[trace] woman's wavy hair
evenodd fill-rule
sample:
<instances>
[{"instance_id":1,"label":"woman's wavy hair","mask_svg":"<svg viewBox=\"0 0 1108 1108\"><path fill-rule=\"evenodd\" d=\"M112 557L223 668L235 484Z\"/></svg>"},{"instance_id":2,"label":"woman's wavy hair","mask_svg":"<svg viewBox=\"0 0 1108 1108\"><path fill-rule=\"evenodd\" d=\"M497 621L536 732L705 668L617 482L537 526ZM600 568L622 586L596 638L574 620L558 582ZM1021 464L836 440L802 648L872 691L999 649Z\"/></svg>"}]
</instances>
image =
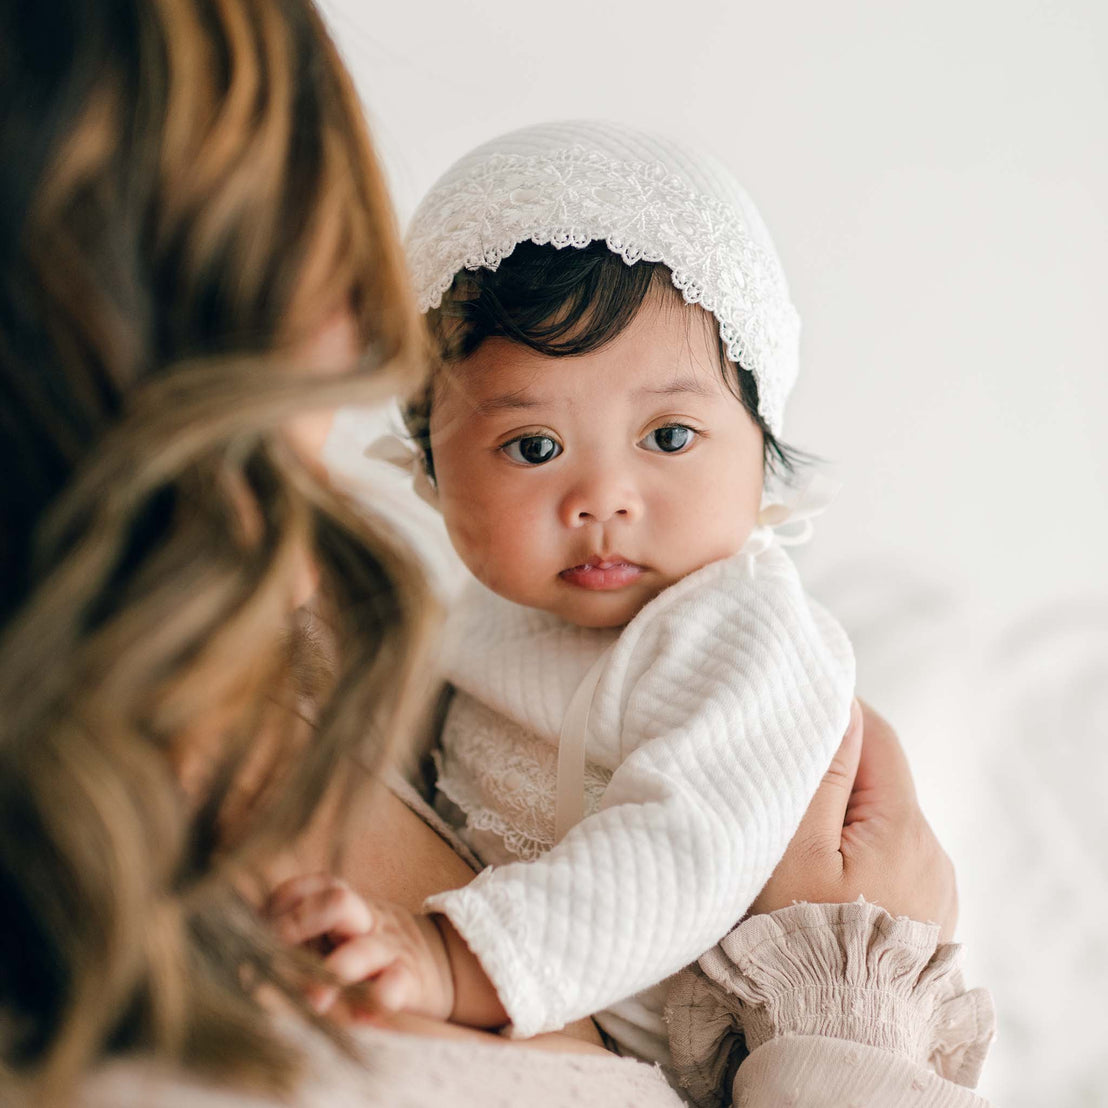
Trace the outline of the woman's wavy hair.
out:
<instances>
[{"instance_id":1,"label":"woman's wavy hair","mask_svg":"<svg viewBox=\"0 0 1108 1108\"><path fill-rule=\"evenodd\" d=\"M294 839L334 795L342 766L369 764L415 721L423 630L431 608L421 580L383 524L364 522L289 444L290 418L345 403L375 403L419 377L424 353L385 189L349 78L310 0L35 0L0 7L0 590L0 1083L41 1103L62 1099L82 1072L104 1053L142 1051L271 1091L290 1087L297 1063L271 1033L254 996L267 981L291 994L304 965L275 948L239 893L245 874ZM302 635L289 634L294 586L310 559L317 569L331 664L321 670ZM295 355L325 322L347 311L363 351L349 371L324 374Z\"/></svg>"}]
</instances>

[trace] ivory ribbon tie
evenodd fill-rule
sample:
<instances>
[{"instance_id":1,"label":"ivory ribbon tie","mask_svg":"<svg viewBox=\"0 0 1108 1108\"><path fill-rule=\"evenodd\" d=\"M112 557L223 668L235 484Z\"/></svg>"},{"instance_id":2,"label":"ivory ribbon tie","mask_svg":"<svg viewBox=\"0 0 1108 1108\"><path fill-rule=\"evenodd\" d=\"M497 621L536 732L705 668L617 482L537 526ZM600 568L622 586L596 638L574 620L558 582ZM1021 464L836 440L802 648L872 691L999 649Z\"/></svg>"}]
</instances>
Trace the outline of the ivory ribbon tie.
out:
<instances>
[{"instance_id":1,"label":"ivory ribbon tie","mask_svg":"<svg viewBox=\"0 0 1108 1108\"><path fill-rule=\"evenodd\" d=\"M376 439L362 452L367 459L383 462L411 475L413 490L418 497L433 508L438 508L437 491L427 472L425 460L422 454L411 440L389 431Z\"/></svg>"}]
</instances>

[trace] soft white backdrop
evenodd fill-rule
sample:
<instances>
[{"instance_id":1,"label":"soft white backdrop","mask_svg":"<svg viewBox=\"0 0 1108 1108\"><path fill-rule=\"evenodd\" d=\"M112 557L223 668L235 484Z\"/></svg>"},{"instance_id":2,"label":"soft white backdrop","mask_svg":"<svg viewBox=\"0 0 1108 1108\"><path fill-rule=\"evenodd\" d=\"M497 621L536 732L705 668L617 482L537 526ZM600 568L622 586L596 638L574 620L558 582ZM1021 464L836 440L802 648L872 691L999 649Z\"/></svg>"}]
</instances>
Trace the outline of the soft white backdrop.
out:
<instances>
[{"instance_id":1,"label":"soft white backdrop","mask_svg":"<svg viewBox=\"0 0 1108 1108\"><path fill-rule=\"evenodd\" d=\"M934 0L927 4L862 2L672 3L595 0L419 0L391 5L325 0L323 5L363 97L402 219L451 160L496 133L539 120L587 116L611 118L690 138L722 156L753 195L776 238L803 321L802 374L787 418L786 439L831 460L844 489L803 558L809 584L849 625L859 654L861 691L893 717L911 750L925 804L959 864L971 974L995 990L1002 1030L983 1089L1008 1105L1108 1105L1103 1051L1108 973L1108 753L1108 512L1108 66L1108 7L1099 0ZM354 470L369 428L347 419L331 442L334 461Z\"/></svg>"}]
</instances>

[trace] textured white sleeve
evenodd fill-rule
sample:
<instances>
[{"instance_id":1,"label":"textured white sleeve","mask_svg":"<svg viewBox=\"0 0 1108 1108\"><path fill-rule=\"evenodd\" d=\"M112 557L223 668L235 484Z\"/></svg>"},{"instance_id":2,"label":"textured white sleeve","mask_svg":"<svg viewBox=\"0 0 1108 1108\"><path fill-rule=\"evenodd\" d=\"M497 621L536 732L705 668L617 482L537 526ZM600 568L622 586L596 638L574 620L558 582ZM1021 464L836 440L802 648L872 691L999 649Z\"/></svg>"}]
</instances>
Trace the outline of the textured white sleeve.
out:
<instances>
[{"instance_id":1,"label":"textured white sleeve","mask_svg":"<svg viewBox=\"0 0 1108 1108\"><path fill-rule=\"evenodd\" d=\"M854 680L853 657L845 635L829 616L804 596L788 558L760 560L755 580L727 565L667 606L623 652L629 680L621 697L623 747L630 752L615 771L599 811L587 818L539 860L489 868L463 889L432 897L425 906L448 916L480 960L511 1019L513 1033L523 1038L586 1016L661 980L702 954L737 922L779 861L848 723Z\"/></svg>"}]
</instances>

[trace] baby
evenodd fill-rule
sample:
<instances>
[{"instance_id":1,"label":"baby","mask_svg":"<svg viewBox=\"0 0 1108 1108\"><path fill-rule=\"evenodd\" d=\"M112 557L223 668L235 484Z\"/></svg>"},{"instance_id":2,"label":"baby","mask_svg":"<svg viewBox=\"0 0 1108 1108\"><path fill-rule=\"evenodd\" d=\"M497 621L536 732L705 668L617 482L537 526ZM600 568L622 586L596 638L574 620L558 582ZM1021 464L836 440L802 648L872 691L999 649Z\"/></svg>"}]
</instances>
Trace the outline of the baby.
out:
<instances>
[{"instance_id":1,"label":"baby","mask_svg":"<svg viewBox=\"0 0 1108 1108\"><path fill-rule=\"evenodd\" d=\"M339 934L376 932L372 955L344 975L388 981L392 1002L430 1013L495 1012L517 1036L530 1036L593 1013L624 1052L665 1063L665 979L709 949L741 918L779 860L849 723L854 683L853 653L838 624L805 595L776 527L799 516L766 494L767 476L790 477L794 457L776 438L797 368L798 322L772 242L750 200L721 166L674 143L611 125L575 123L527 128L480 147L451 168L418 208L408 237L412 271L440 356L426 393L407 412L425 484L440 508L453 544L475 579L450 619L446 660L453 693L437 753L439 806L486 867L468 887L431 897L414 930L377 905Z\"/></svg>"}]
</instances>

